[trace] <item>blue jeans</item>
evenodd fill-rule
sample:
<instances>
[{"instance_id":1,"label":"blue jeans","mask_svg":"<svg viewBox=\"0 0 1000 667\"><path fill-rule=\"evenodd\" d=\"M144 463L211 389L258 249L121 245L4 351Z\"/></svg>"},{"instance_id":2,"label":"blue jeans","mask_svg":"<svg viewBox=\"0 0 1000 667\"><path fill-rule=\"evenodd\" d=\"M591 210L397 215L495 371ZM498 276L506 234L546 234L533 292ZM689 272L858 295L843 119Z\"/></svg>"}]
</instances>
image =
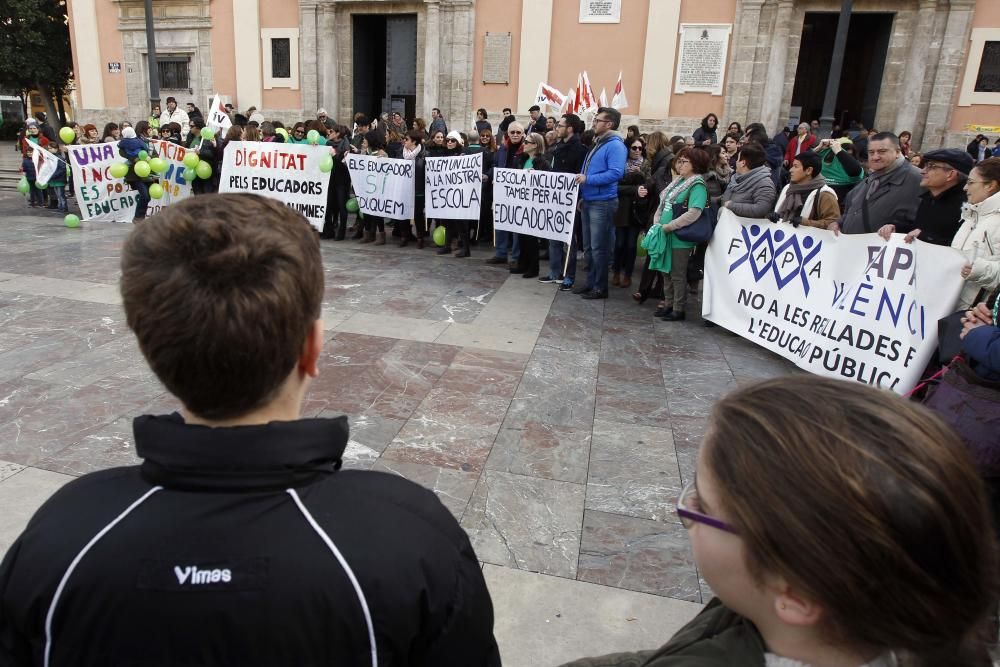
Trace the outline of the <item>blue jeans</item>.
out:
<instances>
[{"instance_id":1,"label":"blue jeans","mask_svg":"<svg viewBox=\"0 0 1000 667\"><path fill-rule=\"evenodd\" d=\"M588 273L588 285L594 292L608 292L608 274L609 254L611 250L609 243L610 237L609 228L613 227L613 220L618 204L617 198L604 201L582 202L582 224L586 239L588 239L591 258Z\"/></svg>"},{"instance_id":2,"label":"blue jeans","mask_svg":"<svg viewBox=\"0 0 1000 667\"><path fill-rule=\"evenodd\" d=\"M50 186L51 189L56 198L59 210L64 212L67 211L67 203L65 193L65 186L57 186Z\"/></svg>"},{"instance_id":3,"label":"blue jeans","mask_svg":"<svg viewBox=\"0 0 1000 667\"><path fill-rule=\"evenodd\" d=\"M506 231L496 230L495 234L496 240L495 257L506 258L509 244L510 248L511 261L516 261L520 259L520 244L517 234Z\"/></svg>"}]
</instances>

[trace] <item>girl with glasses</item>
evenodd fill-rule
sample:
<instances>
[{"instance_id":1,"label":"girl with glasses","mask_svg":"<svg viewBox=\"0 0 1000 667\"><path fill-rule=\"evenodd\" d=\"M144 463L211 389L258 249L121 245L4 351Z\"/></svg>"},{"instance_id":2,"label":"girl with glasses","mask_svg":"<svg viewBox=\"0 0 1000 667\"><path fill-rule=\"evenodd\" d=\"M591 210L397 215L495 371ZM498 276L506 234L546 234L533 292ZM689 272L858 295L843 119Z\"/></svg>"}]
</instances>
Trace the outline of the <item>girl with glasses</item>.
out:
<instances>
[{"instance_id":1,"label":"girl with glasses","mask_svg":"<svg viewBox=\"0 0 1000 667\"><path fill-rule=\"evenodd\" d=\"M996 551L986 493L962 442L941 420L919 405L859 383L800 375L766 381L728 394L715 405L693 477L678 499L676 513L688 532L698 570L717 596L660 650L575 661L571 667L823 667L960 667L991 664L977 633L995 603Z\"/></svg>"}]
</instances>

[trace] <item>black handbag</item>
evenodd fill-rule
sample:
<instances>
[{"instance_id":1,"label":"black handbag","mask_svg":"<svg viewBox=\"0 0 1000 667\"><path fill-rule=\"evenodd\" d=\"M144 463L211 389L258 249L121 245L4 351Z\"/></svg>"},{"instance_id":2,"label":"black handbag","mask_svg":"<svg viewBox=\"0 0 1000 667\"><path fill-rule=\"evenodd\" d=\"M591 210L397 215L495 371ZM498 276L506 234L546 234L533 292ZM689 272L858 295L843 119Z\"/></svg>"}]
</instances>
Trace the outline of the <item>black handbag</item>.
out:
<instances>
[{"instance_id":1,"label":"black handbag","mask_svg":"<svg viewBox=\"0 0 1000 667\"><path fill-rule=\"evenodd\" d=\"M712 238L717 222L717 215L715 209L711 206L706 206L697 220L690 225L678 229L673 232L680 241L697 244L707 242ZM689 209L685 204L673 204L673 219L675 220Z\"/></svg>"}]
</instances>

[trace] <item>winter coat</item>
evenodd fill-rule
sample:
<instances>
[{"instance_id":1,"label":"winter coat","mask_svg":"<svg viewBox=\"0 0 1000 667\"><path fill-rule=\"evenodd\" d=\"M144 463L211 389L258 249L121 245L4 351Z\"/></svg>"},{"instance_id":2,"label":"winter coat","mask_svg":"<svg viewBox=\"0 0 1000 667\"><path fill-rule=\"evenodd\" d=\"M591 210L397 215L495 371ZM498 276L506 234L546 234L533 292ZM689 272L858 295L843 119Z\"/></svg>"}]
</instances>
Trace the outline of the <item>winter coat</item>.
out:
<instances>
[{"instance_id":1,"label":"winter coat","mask_svg":"<svg viewBox=\"0 0 1000 667\"><path fill-rule=\"evenodd\" d=\"M585 160L582 172L587 178L580 188L580 197L583 202L598 201L609 201L617 198L617 184L622 178L627 157L627 150L621 137L616 134L609 132L591 148Z\"/></svg>"},{"instance_id":2,"label":"winter coat","mask_svg":"<svg viewBox=\"0 0 1000 667\"><path fill-rule=\"evenodd\" d=\"M606 655L601 657L585 658L568 663L561 667L765 667L765 645L759 632L750 621L724 606L718 598L714 598L699 614L680 630L661 649Z\"/></svg>"},{"instance_id":3,"label":"winter coat","mask_svg":"<svg viewBox=\"0 0 1000 667\"><path fill-rule=\"evenodd\" d=\"M448 131L446 123L442 117L438 117L432 121L429 127L428 132L429 136L433 136L436 131L440 131L447 135Z\"/></svg>"},{"instance_id":4,"label":"winter coat","mask_svg":"<svg viewBox=\"0 0 1000 667\"><path fill-rule=\"evenodd\" d=\"M567 140L555 143L551 152L551 157L553 165L553 171L564 173L579 174L582 170L584 161L588 152L586 147L582 143L579 137L574 135Z\"/></svg>"},{"instance_id":5,"label":"winter coat","mask_svg":"<svg viewBox=\"0 0 1000 667\"><path fill-rule=\"evenodd\" d=\"M648 225L648 205L652 198L648 195L641 199L637 196L638 186L644 186L649 175L650 164L648 160L644 160L640 170L626 173L618 185L618 197L619 203L613 221L615 227L625 227L632 226L644 228Z\"/></svg>"},{"instance_id":6,"label":"winter coat","mask_svg":"<svg viewBox=\"0 0 1000 667\"><path fill-rule=\"evenodd\" d=\"M963 184L958 183L936 197L927 190L920 195L920 201L914 222L897 226L896 231L904 234L917 229L921 229L920 241L949 247L962 222L962 214L966 199Z\"/></svg>"},{"instance_id":7,"label":"winter coat","mask_svg":"<svg viewBox=\"0 0 1000 667\"><path fill-rule=\"evenodd\" d=\"M483 576L468 536L433 493L392 473L341 469L349 432L346 418L277 421L262 425L212 428L187 423L177 414L139 417L134 422L135 446L142 465L102 470L74 480L57 491L35 515L0 565L0 664L26 666L51 665L374 665L445 667L499 667L500 659L492 632L493 610Z\"/></svg>"},{"instance_id":8,"label":"winter coat","mask_svg":"<svg viewBox=\"0 0 1000 667\"><path fill-rule=\"evenodd\" d=\"M770 175L770 168L766 165L762 165L745 174L734 174L722 196L721 202L737 216L748 218L766 218L774 209L776 190Z\"/></svg>"},{"instance_id":9,"label":"winter coat","mask_svg":"<svg viewBox=\"0 0 1000 667\"><path fill-rule=\"evenodd\" d=\"M951 247L962 251L967 261L972 264L971 272L961 293L956 310L963 310L973 305L982 289L991 290L1000 285L1000 193L996 193L977 205L967 204L963 210L962 223L951 243Z\"/></svg>"},{"instance_id":10,"label":"winter coat","mask_svg":"<svg viewBox=\"0 0 1000 667\"><path fill-rule=\"evenodd\" d=\"M1000 329L996 326L985 325L971 329L963 340L963 350L968 357L976 373L982 378L992 381L1000 381Z\"/></svg>"},{"instance_id":11,"label":"winter coat","mask_svg":"<svg viewBox=\"0 0 1000 667\"><path fill-rule=\"evenodd\" d=\"M818 143L816 136L808 132L804 137L796 135L790 139L784 153L784 158L790 166L796 155L808 151Z\"/></svg>"},{"instance_id":12,"label":"winter coat","mask_svg":"<svg viewBox=\"0 0 1000 667\"><path fill-rule=\"evenodd\" d=\"M826 229L840 218L840 210L836 193L830 186L825 185L810 192L797 215L800 219L800 224L810 227ZM790 186L786 186L782 190L775 205L775 212L780 210L788 192ZM790 223L793 221L784 219L781 221Z\"/></svg>"},{"instance_id":13,"label":"winter coat","mask_svg":"<svg viewBox=\"0 0 1000 667\"><path fill-rule=\"evenodd\" d=\"M712 144L718 143L717 138L717 130L713 129L709 130L702 126L696 129L692 135L696 146L702 146L707 139Z\"/></svg>"},{"instance_id":14,"label":"winter coat","mask_svg":"<svg viewBox=\"0 0 1000 667\"><path fill-rule=\"evenodd\" d=\"M672 150L668 147L661 148L653 157L651 164L651 174L646 186L651 192L652 196L658 198L660 194L672 180L672 165L674 157Z\"/></svg>"},{"instance_id":15,"label":"winter coat","mask_svg":"<svg viewBox=\"0 0 1000 667\"><path fill-rule=\"evenodd\" d=\"M864 180L852 189L845 199L844 212L839 221L840 231L846 234L875 233L883 224L892 224L899 227L909 224L914 220L920 200L920 194L924 191L920 184L921 177L919 169L900 157L896 166L891 172L880 176L870 172ZM878 186L869 197L868 192L876 178L879 182ZM866 228L864 210L867 204L869 226Z\"/></svg>"}]
</instances>

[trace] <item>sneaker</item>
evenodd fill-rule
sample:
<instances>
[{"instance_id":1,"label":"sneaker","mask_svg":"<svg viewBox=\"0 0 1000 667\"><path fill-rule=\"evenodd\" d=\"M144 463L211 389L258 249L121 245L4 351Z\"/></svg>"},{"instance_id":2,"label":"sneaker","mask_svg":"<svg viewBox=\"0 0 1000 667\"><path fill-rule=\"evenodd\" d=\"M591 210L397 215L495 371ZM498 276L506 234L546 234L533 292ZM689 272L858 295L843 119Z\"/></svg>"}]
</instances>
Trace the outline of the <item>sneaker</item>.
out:
<instances>
[{"instance_id":1,"label":"sneaker","mask_svg":"<svg viewBox=\"0 0 1000 667\"><path fill-rule=\"evenodd\" d=\"M551 284L559 282L559 279L550 275L545 275L538 278L538 283Z\"/></svg>"},{"instance_id":2,"label":"sneaker","mask_svg":"<svg viewBox=\"0 0 1000 667\"><path fill-rule=\"evenodd\" d=\"M572 291L573 289L573 283L572 283L562 282L559 287L559 291L564 292Z\"/></svg>"}]
</instances>

